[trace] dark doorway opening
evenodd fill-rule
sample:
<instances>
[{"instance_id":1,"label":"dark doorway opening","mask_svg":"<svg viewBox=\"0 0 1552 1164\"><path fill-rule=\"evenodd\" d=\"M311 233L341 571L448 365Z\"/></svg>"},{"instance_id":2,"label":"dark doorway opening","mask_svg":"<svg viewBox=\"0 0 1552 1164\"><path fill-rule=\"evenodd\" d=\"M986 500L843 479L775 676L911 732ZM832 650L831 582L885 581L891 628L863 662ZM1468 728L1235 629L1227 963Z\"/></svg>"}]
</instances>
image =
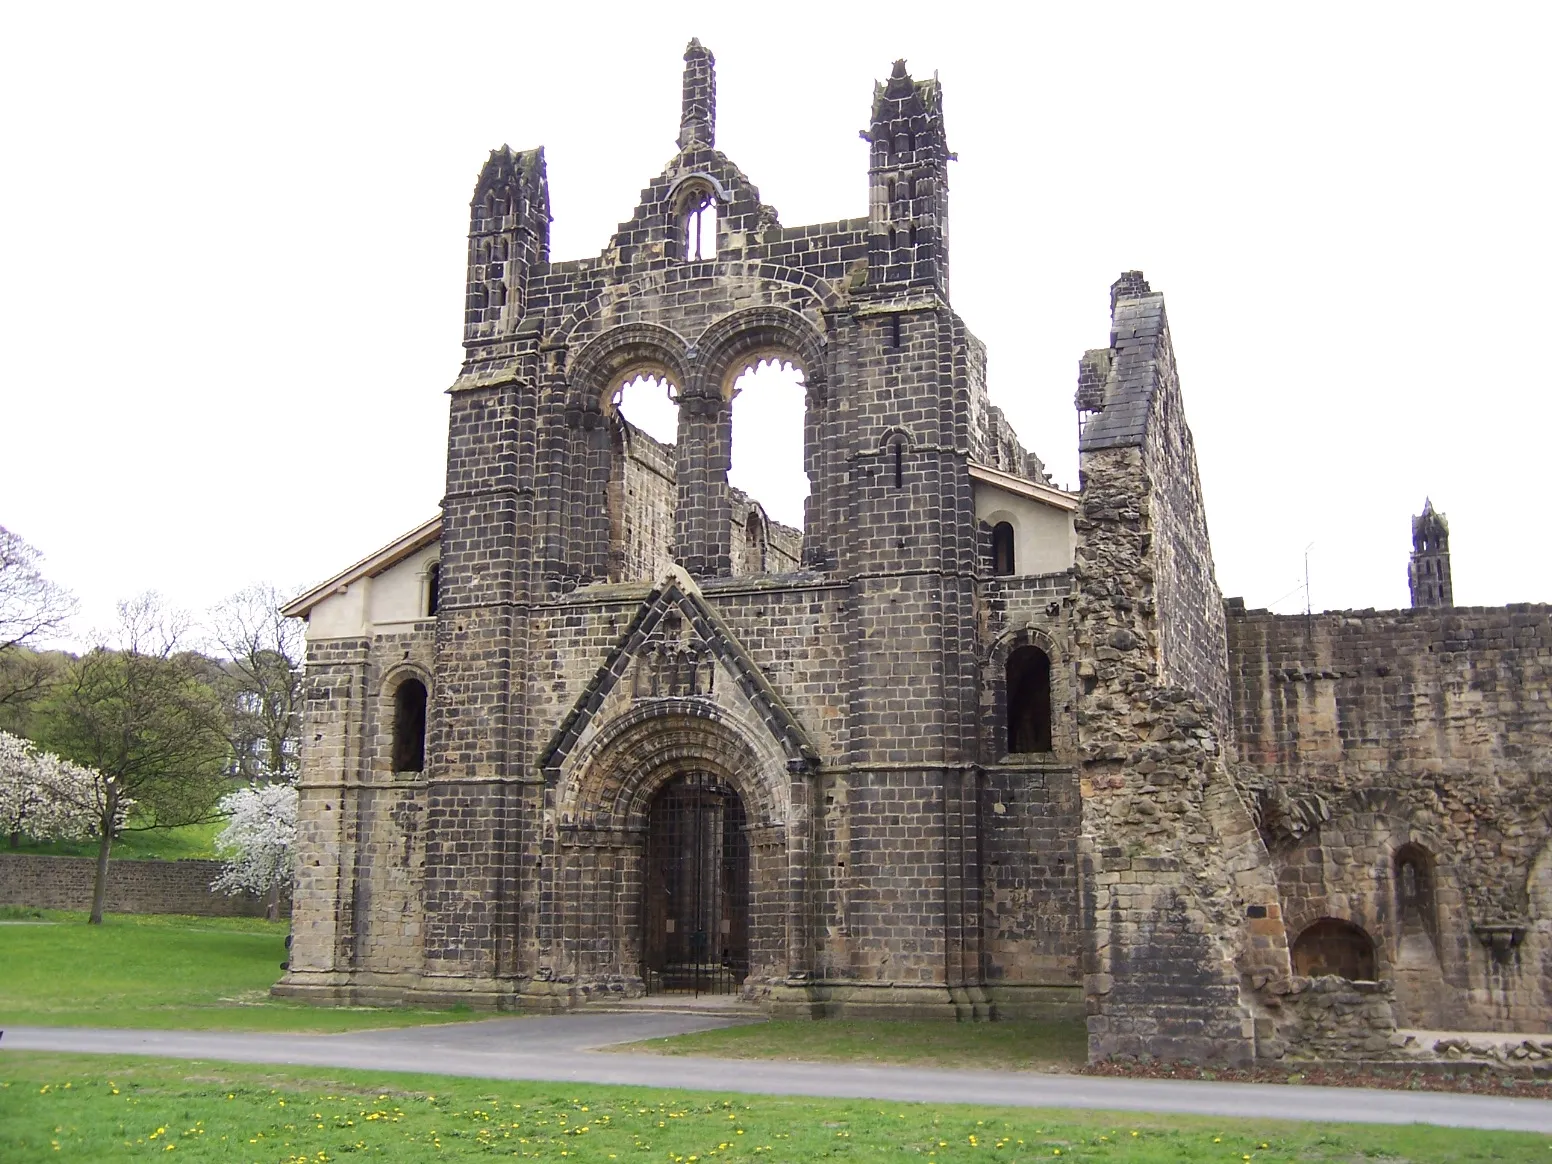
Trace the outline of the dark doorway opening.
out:
<instances>
[{"instance_id":1,"label":"dark doorway opening","mask_svg":"<svg viewBox=\"0 0 1552 1164\"><path fill-rule=\"evenodd\" d=\"M1052 751L1051 667L1049 657L1036 646L1024 646L1016 649L1009 655L1006 666L1006 684L1008 740L1007 749L1010 753L1042 753Z\"/></svg>"},{"instance_id":2,"label":"dark doorway opening","mask_svg":"<svg viewBox=\"0 0 1552 1164\"><path fill-rule=\"evenodd\" d=\"M426 687L417 679L407 678L399 686L395 694L395 702L392 760L394 772L424 772L427 695Z\"/></svg>"},{"instance_id":3,"label":"dark doorway opening","mask_svg":"<svg viewBox=\"0 0 1552 1164\"><path fill-rule=\"evenodd\" d=\"M642 976L647 994L686 993L736 993L748 974L749 902L750 865L746 815L741 799L730 784L707 774L688 774L675 777L656 796L649 811L645 861L643 960Z\"/></svg>"}]
</instances>

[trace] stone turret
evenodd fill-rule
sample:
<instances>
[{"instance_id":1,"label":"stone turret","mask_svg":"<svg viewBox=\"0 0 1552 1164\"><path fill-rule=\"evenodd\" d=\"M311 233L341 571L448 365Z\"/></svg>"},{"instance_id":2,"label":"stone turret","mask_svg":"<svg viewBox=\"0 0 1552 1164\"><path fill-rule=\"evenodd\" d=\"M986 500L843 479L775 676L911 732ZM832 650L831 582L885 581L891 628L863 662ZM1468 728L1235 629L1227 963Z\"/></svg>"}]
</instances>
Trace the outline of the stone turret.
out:
<instances>
[{"instance_id":1,"label":"stone turret","mask_svg":"<svg viewBox=\"0 0 1552 1164\"><path fill-rule=\"evenodd\" d=\"M697 39L691 39L684 54L685 67L683 78L682 113L678 144L681 150L690 150L698 147L710 149L715 147L716 95L715 58Z\"/></svg>"},{"instance_id":2,"label":"stone turret","mask_svg":"<svg viewBox=\"0 0 1552 1164\"><path fill-rule=\"evenodd\" d=\"M1408 571L1412 608L1450 607L1454 605L1448 540L1449 530L1446 517L1434 510L1430 499L1425 499L1423 513L1412 518L1413 546Z\"/></svg>"},{"instance_id":3,"label":"stone turret","mask_svg":"<svg viewBox=\"0 0 1552 1164\"><path fill-rule=\"evenodd\" d=\"M903 60L897 60L888 79L876 87L869 129L861 135L870 143L870 227L869 286L930 284L946 297L948 290L947 162L954 158L947 148L943 115L942 89L937 79L913 81Z\"/></svg>"}]
</instances>

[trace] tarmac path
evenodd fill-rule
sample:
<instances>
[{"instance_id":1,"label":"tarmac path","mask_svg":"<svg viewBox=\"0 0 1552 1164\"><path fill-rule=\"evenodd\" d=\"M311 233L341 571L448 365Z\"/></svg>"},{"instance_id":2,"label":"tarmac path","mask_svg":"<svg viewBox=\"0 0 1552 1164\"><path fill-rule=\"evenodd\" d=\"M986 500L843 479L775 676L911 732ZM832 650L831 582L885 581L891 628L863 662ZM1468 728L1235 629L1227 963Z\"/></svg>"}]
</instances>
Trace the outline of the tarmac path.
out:
<instances>
[{"instance_id":1,"label":"tarmac path","mask_svg":"<svg viewBox=\"0 0 1552 1164\"><path fill-rule=\"evenodd\" d=\"M187 1059L410 1072L507 1080L629 1085L723 1092L1028 1107L1056 1107L1340 1122L1413 1123L1552 1133L1552 1101L1445 1093L1094 1077L1077 1075L758 1060L733 1060L601 1051L598 1047L721 1027L739 1020L715 1016L649 1013L541 1016L327 1035L77 1028L8 1027L0 1038L0 1053L23 1050L148 1055Z\"/></svg>"}]
</instances>

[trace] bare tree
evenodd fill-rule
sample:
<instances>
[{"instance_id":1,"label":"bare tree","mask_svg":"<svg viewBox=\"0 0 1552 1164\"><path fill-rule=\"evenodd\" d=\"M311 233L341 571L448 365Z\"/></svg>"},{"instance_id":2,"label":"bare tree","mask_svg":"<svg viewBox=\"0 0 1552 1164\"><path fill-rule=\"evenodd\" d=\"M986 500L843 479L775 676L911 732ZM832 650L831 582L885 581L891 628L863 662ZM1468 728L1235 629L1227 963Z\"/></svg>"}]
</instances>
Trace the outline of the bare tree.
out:
<instances>
[{"instance_id":1,"label":"bare tree","mask_svg":"<svg viewBox=\"0 0 1552 1164\"><path fill-rule=\"evenodd\" d=\"M77 610L77 601L69 591L46 578L40 568L42 554L17 535L0 526L0 706L21 702L37 696L57 669L36 648L64 630Z\"/></svg>"},{"instance_id":2,"label":"bare tree","mask_svg":"<svg viewBox=\"0 0 1552 1164\"><path fill-rule=\"evenodd\" d=\"M272 584L258 583L229 597L210 612L210 632L234 689L232 704L232 744L238 774L251 782L293 782L298 774L301 730L303 639L302 623L281 615L282 595Z\"/></svg>"},{"instance_id":3,"label":"bare tree","mask_svg":"<svg viewBox=\"0 0 1552 1164\"><path fill-rule=\"evenodd\" d=\"M180 650L180 639L188 631L189 619L169 610L155 594L148 594L119 605L120 624L113 644L100 644L73 662L42 706L50 745L68 758L96 769L105 776L98 804L99 846L90 924L101 924L112 841L121 821L123 799L135 800L134 819L123 827L131 831L178 826L217 819L216 801L230 787L227 719L220 697L201 677L202 657Z\"/></svg>"}]
</instances>

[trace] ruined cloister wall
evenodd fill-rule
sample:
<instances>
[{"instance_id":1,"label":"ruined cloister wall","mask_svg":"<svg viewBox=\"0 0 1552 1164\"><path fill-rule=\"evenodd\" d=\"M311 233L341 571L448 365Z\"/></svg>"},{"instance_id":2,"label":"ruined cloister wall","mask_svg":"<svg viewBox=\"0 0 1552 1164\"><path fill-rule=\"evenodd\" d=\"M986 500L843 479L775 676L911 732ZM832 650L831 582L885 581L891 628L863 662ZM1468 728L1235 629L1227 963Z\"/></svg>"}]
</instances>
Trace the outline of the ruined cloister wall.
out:
<instances>
[{"instance_id":1,"label":"ruined cloister wall","mask_svg":"<svg viewBox=\"0 0 1552 1164\"><path fill-rule=\"evenodd\" d=\"M1420 1025L1442 1020L1486 1030L1547 1030L1552 963L1546 900L1537 890L1547 835L1546 784L1552 769L1552 608L1529 606L1330 612L1306 617L1233 610L1228 624L1240 763L1260 795L1263 824L1279 879L1289 939L1321 916L1352 921L1375 939L1382 975L1395 979L1399 1021ZM1408 928L1402 915L1396 858L1403 845L1420 846L1432 858L1432 902L1428 925Z\"/></svg>"}]
</instances>

